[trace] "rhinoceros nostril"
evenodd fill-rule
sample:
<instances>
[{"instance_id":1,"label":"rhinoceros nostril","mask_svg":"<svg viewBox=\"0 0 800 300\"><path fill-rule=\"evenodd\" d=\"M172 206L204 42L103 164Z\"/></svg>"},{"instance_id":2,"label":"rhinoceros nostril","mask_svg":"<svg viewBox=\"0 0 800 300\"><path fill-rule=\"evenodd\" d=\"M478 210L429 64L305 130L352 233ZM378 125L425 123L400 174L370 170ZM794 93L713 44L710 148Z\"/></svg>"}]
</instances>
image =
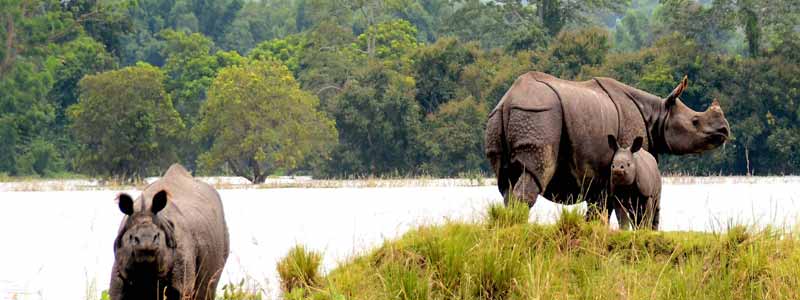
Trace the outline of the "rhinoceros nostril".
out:
<instances>
[{"instance_id":1,"label":"rhinoceros nostril","mask_svg":"<svg viewBox=\"0 0 800 300\"><path fill-rule=\"evenodd\" d=\"M724 135L724 136L728 136L729 134L729 129L726 127L722 127L717 130L718 133Z\"/></svg>"},{"instance_id":2,"label":"rhinoceros nostril","mask_svg":"<svg viewBox=\"0 0 800 300\"><path fill-rule=\"evenodd\" d=\"M157 242L160 236L160 234L155 234L153 238L153 241L154 243Z\"/></svg>"},{"instance_id":3,"label":"rhinoceros nostril","mask_svg":"<svg viewBox=\"0 0 800 300\"><path fill-rule=\"evenodd\" d=\"M133 237L134 241L134 242L136 245L140 244L140 241L138 237Z\"/></svg>"}]
</instances>

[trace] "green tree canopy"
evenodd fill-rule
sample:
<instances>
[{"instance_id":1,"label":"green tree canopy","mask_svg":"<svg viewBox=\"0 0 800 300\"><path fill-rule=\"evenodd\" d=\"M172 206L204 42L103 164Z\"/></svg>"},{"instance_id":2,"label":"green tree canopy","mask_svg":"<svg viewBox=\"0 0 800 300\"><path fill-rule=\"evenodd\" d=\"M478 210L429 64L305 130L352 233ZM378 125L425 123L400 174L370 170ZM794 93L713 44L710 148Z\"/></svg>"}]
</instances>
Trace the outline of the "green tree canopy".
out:
<instances>
[{"instance_id":1,"label":"green tree canopy","mask_svg":"<svg viewBox=\"0 0 800 300\"><path fill-rule=\"evenodd\" d=\"M72 122L71 130L80 146L78 165L78 169L89 174L113 177L123 180L131 180L145 176L157 174L165 169L168 165L177 161L176 150L177 141L184 132L184 126L164 87L165 75L158 68L145 64L144 64L84 77L79 84L80 95L78 103L70 107L68 113Z\"/></svg>"},{"instance_id":2,"label":"green tree canopy","mask_svg":"<svg viewBox=\"0 0 800 300\"><path fill-rule=\"evenodd\" d=\"M207 140L211 145L210 149L199 157L199 166L206 171L227 169L256 183L263 182L266 176L279 171L288 172L302 166L306 161L321 157L325 159L338 138L334 123L319 110L318 99L308 92L302 91L287 67L276 61L251 61L241 66L230 66L221 70L209 89L208 99L202 110L202 116L195 133L201 139Z\"/></svg>"},{"instance_id":3,"label":"green tree canopy","mask_svg":"<svg viewBox=\"0 0 800 300\"><path fill-rule=\"evenodd\" d=\"M455 100L442 105L436 113L427 117L428 129L424 135L427 148L426 154L429 158L428 171L439 175L452 176L470 172L483 171L488 171L488 165L483 153L483 139L485 123L488 112L485 107L470 97L462 100Z\"/></svg>"},{"instance_id":4,"label":"green tree canopy","mask_svg":"<svg viewBox=\"0 0 800 300\"><path fill-rule=\"evenodd\" d=\"M334 175L350 175L385 174L393 172L412 173L419 160L420 144L418 140L421 129L420 110L414 98L414 81L412 77L401 74L377 62L370 62L366 67L358 69L354 77L346 83L341 93L334 98L333 112L340 135L340 144L334 154L329 172Z\"/></svg>"}]
</instances>

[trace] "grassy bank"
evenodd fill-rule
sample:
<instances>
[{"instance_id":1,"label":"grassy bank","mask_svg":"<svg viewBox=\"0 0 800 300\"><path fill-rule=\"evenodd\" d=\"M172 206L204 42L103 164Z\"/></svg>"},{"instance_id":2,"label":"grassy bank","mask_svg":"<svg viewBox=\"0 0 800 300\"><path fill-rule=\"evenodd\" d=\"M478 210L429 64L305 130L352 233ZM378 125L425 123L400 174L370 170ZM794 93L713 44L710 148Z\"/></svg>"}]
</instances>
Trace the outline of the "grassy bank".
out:
<instances>
[{"instance_id":1,"label":"grassy bank","mask_svg":"<svg viewBox=\"0 0 800 300\"><path fill-rule=\"evenodd\" d=\"M422 226L407 233L397 240L388 241L378 248L341 265L326 276L320 276L313 258L318 256L301 248L293 250L280 264L295 267L281 273L285 299L600 299L800 299L800 240L791 234L770 229L752 229L740 226L731 227L726 233L627 231L608 230L604 224L584 222L580 213L566 211L554 225L529 224L526 207L505 208L496 206L491 208L483 221L474 223L450 223L434 226Z\"/></svg>"}]
</instances>

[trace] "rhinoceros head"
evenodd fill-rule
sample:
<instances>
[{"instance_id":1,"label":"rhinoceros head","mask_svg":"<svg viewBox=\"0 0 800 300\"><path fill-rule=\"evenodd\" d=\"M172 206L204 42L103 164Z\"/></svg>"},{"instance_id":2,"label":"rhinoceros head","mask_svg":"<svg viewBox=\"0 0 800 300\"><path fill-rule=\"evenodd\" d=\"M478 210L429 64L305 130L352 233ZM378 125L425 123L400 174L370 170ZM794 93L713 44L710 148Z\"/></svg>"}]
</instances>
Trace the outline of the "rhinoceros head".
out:
<instances>
[{"instance_id":1,"label":"rhinoceros head","mask_svg":"<svg viewBox=\"0 0 800 300\"><path fill-rule=\"evenodd\" d=\"M614 152L611 167L611 179L612 187L617 186L629 186L633 184L636 177L636 168L633 154L640 150L643 145L643 137L636 137L630 147L622 148L616 139L613 135L608 135L608 141L609 145Z\"/></svg>"},{"instance_id":2,"label":"rhinoceros head","mask_svg":"<svg viewBox=\"0 0 800 300\"><path fill-rule=\"evenodd\" d=\"M681 154L698 153L716 148L730 138L730 128L719 102L715 99L706 111L702 112L695 111L683 104L679 97L687 85L687 76L681 82L666 99L664 103L667 114L664 127L664 137L668 152L675 154Z\"/></svg>"},{"instance_id":3,"label":"rhinoceros head","mask_svg":"<svg viewBox=\"0 0 800 300\"><path fill-rule=\"evenodd\" d=\"M153 196L150 209L145 209L144 198L141 202L141 210L135 211L133 199L127 194L123 193L118 196L120 210L128 216L123 228L120 232L115 243L117 259L121 265L119 270L121 276L130 280L135 280L134 278L144 277L165 276L169 270L172 249L175 248L174 231L174 225L158 214L167 206L168 193L164 189Z\"/></svg>"}]
</instances>

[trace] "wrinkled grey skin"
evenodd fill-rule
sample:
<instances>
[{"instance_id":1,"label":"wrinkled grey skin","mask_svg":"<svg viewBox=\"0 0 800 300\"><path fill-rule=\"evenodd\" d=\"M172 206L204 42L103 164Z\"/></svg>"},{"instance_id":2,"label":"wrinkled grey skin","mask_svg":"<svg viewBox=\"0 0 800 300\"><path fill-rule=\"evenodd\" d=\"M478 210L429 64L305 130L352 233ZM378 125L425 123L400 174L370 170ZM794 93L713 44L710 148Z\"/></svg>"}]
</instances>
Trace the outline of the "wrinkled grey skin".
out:
<instances>
[{"instance_id":1,"label":"wrinkled grey skin","mask_svg":"<svg viewBox=\"0 0 800 300\"><path fill-rule=\"evenodd\" d=\"M622 147L613 135L608 135L608 145L615 152L612 159L611 168L611 179L610 190L614 204L614 210L621 229L638 228L649 228L654 230L658 229L660 213L661 178L656 159L648 152L642 149L643 137L636 137L631 147Z\"/></svg>"},{"instance_id":2,"label":"wrinkled grey skin","mask_svg":"<svg viewBox=\"0 0 800 300\"><path fill-rule=\"evenodd\" d=\"M208 184L195 180L181 165L175 164L170 167L162 178L149 185L135 201L127 194L119 194L119 208L124 214L114 246L115 261L112 271L109 293L112 300L135 299L186 299L213 300L218 282L229 252L229 236L219 195L215 189Z\"/></svg>"},{"instance_id":3,"label":"wrinkled grey skin","mask_svg":"<svg viewBox=\"0 0 800 300\"><path fill-rule=\"evenodd\" d=\"M678 97L687 86L686 77L665 100L609 78L599 78L582 82L565 81L540 72L530 72L519 77L490 114L487 123L485 138L485 153L491 164L498 181L498 187L507 202L511 194L533 206L538 194L558 203L571 204L587 200L589 207L587 218L595 218L600 211L613 209L607 201L611 162L613 154L607 143L607 135L616 135L621 144L630 144L636 136L645 136L643 148L657 157L661 153L677 154L700 153L720 146L729 138L730 128L721 108L716 100L705 112L696 112L684 105Z\"/></svg>"}]
</instances>

